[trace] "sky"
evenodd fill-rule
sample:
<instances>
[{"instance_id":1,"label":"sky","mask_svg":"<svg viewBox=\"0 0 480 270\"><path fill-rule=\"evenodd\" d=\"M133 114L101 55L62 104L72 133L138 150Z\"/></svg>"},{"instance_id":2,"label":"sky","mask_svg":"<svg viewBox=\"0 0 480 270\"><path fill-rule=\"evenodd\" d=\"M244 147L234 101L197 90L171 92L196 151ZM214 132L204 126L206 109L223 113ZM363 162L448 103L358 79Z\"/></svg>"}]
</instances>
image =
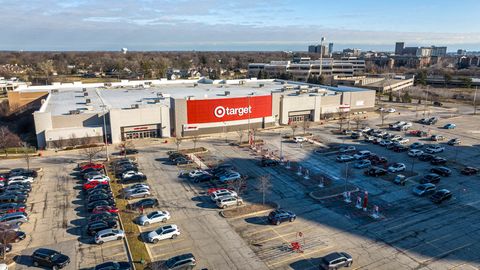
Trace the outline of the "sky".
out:
<instances>
[{"instance_id":1,"label":"sky","mask_svg":"<svg viewBox=\"0 0 480 270\"><path fill-rule=\"evenodd\" d=\"M62 0L0 0L0 50L82 50L120 50L123 46L133 51L194 50L304 51L309 44L317 44L323 35L327 43L333 41L335 50L354 47L366 50L394 50L395 41L404 41L407 46L448 46L448 51L455 51L460 48L471 50L480 50L480 39L479 0L318 0Z\"/></svg>"}]
</instances>

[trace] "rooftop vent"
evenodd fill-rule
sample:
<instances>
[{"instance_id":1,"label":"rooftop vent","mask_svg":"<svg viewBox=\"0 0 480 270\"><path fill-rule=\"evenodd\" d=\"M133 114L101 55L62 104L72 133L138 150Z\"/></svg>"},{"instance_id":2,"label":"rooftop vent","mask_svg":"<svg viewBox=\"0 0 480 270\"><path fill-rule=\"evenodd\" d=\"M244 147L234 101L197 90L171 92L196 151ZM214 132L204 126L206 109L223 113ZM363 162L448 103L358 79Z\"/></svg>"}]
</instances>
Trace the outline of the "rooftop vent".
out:
<instances>
[{"instance_id":1,"label":"rooftop vent","mask_svg":"<svg viewBox=\"0 0 480 270\"><path fill-rule=\"evenodd\" d=\"M82 91L85 92L87 91L87 88L83 88Z\"/></svg>"},{"instance_id":2,"label":"rooftop vent","mask_svg":"<svg viewBox=\"0 0 480 270\"><path fill-rule=\"evenodd\" d=\"M70 110L69 113L71 115L80 114L80 110Z\"/></svg>"},{"instance_id":3,"label":"rooftop vent","mask_svg":"<svg viewBox=\"0 0 480 270\"><path fill-rule=\"evenodd\" d=\"M227 96L229 96L230 95L230 91L224 91L224 95Z\"/></svg>"},{"instance_id":4,"label":"rooftop vent","mask_svg":"<svg viewBox=\"0 0 480 270\"><path fill-rule=\"evenodd\" d=\"M261 88L265 86L265 84L261 83L260 85L259 83L259 88Z\"/></svg>"},{"instance_id":5,"label":"rooftop vent","mask_svg":"<svg viewBox=\"0 0 480 270\"><path fill-rule=\"evenodd\" d=\"M91 103L91 99L87 98L89 99L86 99L86 104L90 104Z\"/></svg>"},{"instance_id":6,"label":"rooftop vent","mask_svg":"<svg viewBox=\"0 0 480 270\"><path fill-rule=\"evenodd\" d=\"M138 109L139 108L139 104L132 104L131 107L131 109Z\"/></svg>"},{"instance_id":7,"label":"rooftop vent","mask_svg":"<svg viewBox=\"0 0 480 270\"><path fill-rule=\"evenodd\" d=\"M59 92L58 89L53 89L52 88L51 93L58 93Z\"/></svg>"},{"instance_id":8,"label":"rooftop vent","mask_svg":"<svg viewBox=\"0 0 480 270\"><path fill-rule=\"evenodd\" d=\"M193 87L197 87L198 85L198 83L193 83Z\"/></svg>"},{"instance_id":9,"label":"rooftop vent","mask_svg":"<svg viewBox=\"0 0 480 270\"><path fill-rule=\"evenodd\" d=\"M88 96L88 92L84 92L84 96Z\"/></svg>"}]
</instances>

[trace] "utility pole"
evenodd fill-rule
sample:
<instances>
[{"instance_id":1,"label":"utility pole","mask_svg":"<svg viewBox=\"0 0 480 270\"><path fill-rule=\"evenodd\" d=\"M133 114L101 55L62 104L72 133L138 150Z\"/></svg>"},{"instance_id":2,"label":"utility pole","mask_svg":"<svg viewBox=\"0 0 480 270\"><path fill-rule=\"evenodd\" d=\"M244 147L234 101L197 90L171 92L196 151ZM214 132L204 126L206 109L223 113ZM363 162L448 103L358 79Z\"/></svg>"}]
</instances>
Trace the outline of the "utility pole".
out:
<instances>
[{"instance_id":1,"label":"utility pole","mask_svg":"<svg viewBox=\"0 0 480 270\"><path fill-rule=\"evenodd\" d=\"M107 135L106 120L107 106L105 105L101 105L103 113L103 117L104 135L104 140L105 148L106 160L109 161L108 145L107 140Z\"/></svg>"},{"instance_id":2,"label":"utility pole","mask_svg":"<svg viewBox=\"0 0 480 270\"><path fill-rule=\"evenodd\" d=\"M474 94L473 104L474 108L474 110L473 114L476 115L476 98L477 94L478 86L476 86Z\"/></svg>"},{"instance_id":3,"label":"utility pole","mask_svg":"<svg viewBox=\"0 0 480 270\"><path fill-rule=\"evenodd\" d=\"M283 162L283 135L284 134L280 133L280 161Z\"/></svg>"}]
</instances>

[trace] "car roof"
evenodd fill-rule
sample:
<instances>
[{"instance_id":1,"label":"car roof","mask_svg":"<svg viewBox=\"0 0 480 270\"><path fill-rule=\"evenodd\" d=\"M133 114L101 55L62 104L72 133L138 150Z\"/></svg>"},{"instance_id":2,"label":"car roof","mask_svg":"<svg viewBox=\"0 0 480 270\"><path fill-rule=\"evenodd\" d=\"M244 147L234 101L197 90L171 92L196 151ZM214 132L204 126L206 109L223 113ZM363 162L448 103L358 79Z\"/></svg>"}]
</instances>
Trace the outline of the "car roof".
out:
<instances>
[{"instance_id":1,"label":"car roof","mask_svg":"<svg viewBox=\"0 0 480 270\"><path fill-rule=\"evenodd\" d=\"M438 193L450 193L450 191L446 189L441 189L436 192Z\"/></svg>"},{"instance_id":2,"label":"car roof","mask_svg":"<svg viewBox=\"0 0 480 270\"><path fill-rule=\"evenodd\" d=\"M345 256L338 252L334 252L332 253L331 253L323 257L324 260L329 261L329 262L337 259L340 258L344 257Z\"/></svg>"},{"instance_id":3,"label":"car roof","mask_svg":"<svg viewBox=\"0 0 480 270\"><path fill-rule=\"evenodd\" d=\"M60 252L50 249L42 248L40 248L36 250L35 249L34 254L38 254L39 252L39 254L48 255L52 255L57 253L61 253Z\"/></svg>"},{"instance_id":4,"label":"car roof","mask_svg":"<svg viewBox=\"0 0 480 270\"><path fill-rule=\"evenodd\" d=\"M114 229L106 229L104 230L102 230L96 233L99 235L108 233L112 233L114 230ZM119 231L117 230L115 230L115 231Z\"/></svg>"}]
</instances>

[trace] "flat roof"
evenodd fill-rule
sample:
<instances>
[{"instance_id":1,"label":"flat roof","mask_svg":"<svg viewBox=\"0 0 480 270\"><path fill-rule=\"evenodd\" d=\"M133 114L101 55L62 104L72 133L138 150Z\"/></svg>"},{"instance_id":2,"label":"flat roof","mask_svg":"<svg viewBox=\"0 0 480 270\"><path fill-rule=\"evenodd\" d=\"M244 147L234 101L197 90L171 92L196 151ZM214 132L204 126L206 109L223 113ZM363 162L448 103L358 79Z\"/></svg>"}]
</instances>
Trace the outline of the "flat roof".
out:
<instances>
[{"instance_id":1,"label":"flat roof","mask_svg":"<svg viewBox=\"0 0 480 270\"><path fill-rule=\"evenodd\" d=\"M269 95L273 92L282 90L286 85L295 86L311 87L310 89L325 89L327 93L332 95L336 92L359 91L370 91L366 89L344 86L334 87L308 84L299 82L276 80L260 80L244 81L240 84L238 80L232 81L222 81L215 83L206 83L192 80L184 83L147 85L137 86L118 86L109 88L101 87L90 87L84 84L78 87L73 86L60 89L57 89L53 86L49 98L45 107L45 112L49 112L53 115L68 115L73 110L78 110L84 113L99 113L103 111L105 107L108 109L128 109L137 104L142 107L151 106L170 106L170 98L179 99L213 99L252 96L256 96ZM292 92L298 89L291 89Z\"/></svg>"}]
</instances>

